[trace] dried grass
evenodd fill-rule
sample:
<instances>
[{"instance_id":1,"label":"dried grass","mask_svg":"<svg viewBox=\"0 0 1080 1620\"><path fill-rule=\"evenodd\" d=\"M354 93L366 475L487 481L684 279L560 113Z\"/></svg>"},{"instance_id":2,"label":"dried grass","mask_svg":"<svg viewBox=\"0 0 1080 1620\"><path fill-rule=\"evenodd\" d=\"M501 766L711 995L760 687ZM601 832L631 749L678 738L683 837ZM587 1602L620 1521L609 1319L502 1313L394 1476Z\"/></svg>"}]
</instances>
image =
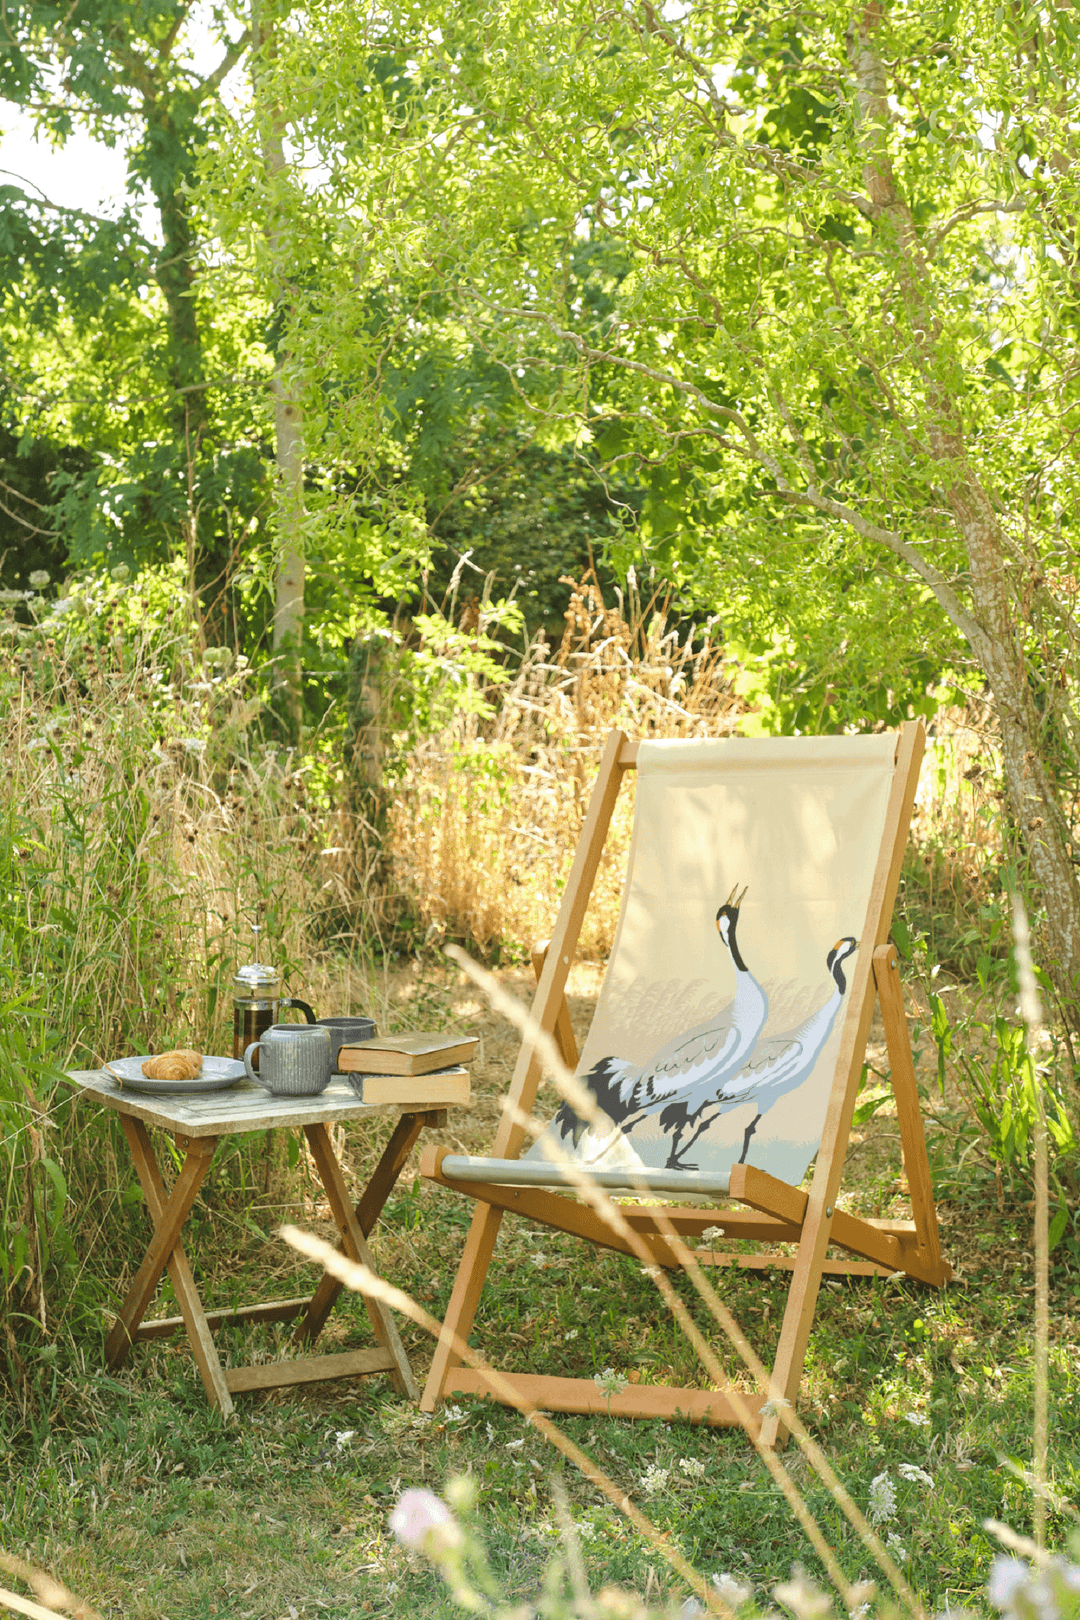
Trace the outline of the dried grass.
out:
<instances>
[{"instance_id":1,"label":"dried grass","mask_svg":"<svg viewBox=\"0 0 1080 1620\"><path fill-rule=\"evenodd\" d=\"M634 592L614 606L606 605L595 579L574 584L561 645L553 651L542 635L530 644L488 717L462 713L441 733L414 749L394 797L390 818L392 873L396 891L426 941L452 937L470 942L485 953L515 954L550 930L574 852L604 736L616 725L635 738L714 736L733 733L745 708L734 695L728 665L710 624L703 630L675 623L664 600L641 602ZM580 943L584 956L604 958L612 943L632 821L633 793L621 794Z\"/></svg>"}]
</instances>

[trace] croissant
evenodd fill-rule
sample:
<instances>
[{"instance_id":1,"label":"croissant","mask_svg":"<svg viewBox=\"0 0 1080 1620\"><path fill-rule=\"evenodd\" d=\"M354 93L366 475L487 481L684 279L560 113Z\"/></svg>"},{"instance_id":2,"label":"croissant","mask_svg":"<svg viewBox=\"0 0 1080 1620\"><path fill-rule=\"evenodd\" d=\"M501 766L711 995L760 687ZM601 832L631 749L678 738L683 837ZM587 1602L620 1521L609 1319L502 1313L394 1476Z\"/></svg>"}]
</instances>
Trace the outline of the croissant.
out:
<instances>
[{"instance_id":1,"label":"croissant","mask_svg":"<svg viewBox=\"0 0 1080 1620\"><path fill-rule=\"evenodd\" d=\"M202 1068L202 1054L193 1050L179 1049L171 1050L149 1059L142 1064L142 1071L145 1077L172 1081L192 1079L198 1075Z\"/></svg>"}]
</instances>

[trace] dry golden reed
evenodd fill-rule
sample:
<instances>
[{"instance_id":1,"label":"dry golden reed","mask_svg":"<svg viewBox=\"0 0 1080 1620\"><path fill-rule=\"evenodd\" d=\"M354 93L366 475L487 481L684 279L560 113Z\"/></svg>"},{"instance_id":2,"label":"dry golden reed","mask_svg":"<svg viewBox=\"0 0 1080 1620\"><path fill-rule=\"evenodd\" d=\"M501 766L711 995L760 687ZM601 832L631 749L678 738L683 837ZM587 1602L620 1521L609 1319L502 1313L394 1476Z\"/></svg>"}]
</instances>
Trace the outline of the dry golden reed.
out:
<instances>
[{"instance_id":1,"label":"dry golden reed","mask_svg":"<svg viewBox=\"0 0 1080 1620\"><path fill-rule=\"evenodd\" d=\"M481 951L519 949L550 931L572 860L604 737L615 726L634 738L716 736L733 732L746 707L734 696L727 662L711 628L675 624L663 599L642 603L633 591L615 606L606 604L595 579L574 583L561 644L553 650L542 634L530 643L512 677L493 697L491 714L463 713L413 751L395 793L390 819L392 875L399 902L411 909L427 941L451 937L473 942ZM632 817L632 791L620 796L581 940L582 954L605 957L614 935Z\"/></svg>"}]
</instances>

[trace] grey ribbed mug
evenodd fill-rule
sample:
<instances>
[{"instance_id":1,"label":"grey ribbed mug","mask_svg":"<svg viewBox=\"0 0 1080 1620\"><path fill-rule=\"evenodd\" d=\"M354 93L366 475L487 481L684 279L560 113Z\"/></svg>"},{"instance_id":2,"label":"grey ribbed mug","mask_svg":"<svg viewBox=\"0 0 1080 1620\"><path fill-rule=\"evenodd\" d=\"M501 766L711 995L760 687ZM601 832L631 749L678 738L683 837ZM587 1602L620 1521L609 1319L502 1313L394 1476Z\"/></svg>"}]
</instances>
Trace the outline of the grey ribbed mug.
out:
<instances>
[{"instance_id":1,"label":"grey ribbed mug","mask_svg":"<svg viewBox=\"0 0 1080 1620\"><path fill-rule=\"evenodd\" d=\"M273 1024L265 1031L259 1040L247 1046L243 1061L248 1078L272 1094L279 1096L316 1096L325 1089L331 1078L331 1037L328 1029L315 1025ZM259 1053L259 1071L252 1068L252 1055L257 1049Z\"/></svg>"}]
</instances>

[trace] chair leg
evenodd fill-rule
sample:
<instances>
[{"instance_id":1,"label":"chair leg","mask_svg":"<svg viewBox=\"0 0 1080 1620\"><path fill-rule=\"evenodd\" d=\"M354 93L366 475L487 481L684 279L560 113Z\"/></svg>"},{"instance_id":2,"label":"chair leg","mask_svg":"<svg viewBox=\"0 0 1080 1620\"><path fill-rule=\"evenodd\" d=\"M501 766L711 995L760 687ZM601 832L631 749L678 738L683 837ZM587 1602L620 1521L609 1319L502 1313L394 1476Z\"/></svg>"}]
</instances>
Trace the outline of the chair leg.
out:
<instances>
[{"instance_id":1,"label":"chair leg","mask_svg":"<svg viewBox=\"0 0 1080 1620\"><path fill-rule=\"evenodd\" d=\"M503 1214L501 1209L485 1204L476 1208L426 1385L420 1403L421 1411L434 1412L441 1397L447 1372L461 1363L461 1357L454 1347L454 1338L467 1342L490 1265Z\"/></svg>"},{"instance_id":2,"label":"chair leg","mask_svg":"<svg viewBox=\"0 0 1080 1620\"><path fill-rule=\"evenodd\" d=\"M945 1279L945 1269L941 1257L938 1225L926 1146L925 1134L900 980L898 952L892 943L878 948L874 956L874 967L900 1131L903 1158L921 1257Z\"/></svg>"}]
</instances>

